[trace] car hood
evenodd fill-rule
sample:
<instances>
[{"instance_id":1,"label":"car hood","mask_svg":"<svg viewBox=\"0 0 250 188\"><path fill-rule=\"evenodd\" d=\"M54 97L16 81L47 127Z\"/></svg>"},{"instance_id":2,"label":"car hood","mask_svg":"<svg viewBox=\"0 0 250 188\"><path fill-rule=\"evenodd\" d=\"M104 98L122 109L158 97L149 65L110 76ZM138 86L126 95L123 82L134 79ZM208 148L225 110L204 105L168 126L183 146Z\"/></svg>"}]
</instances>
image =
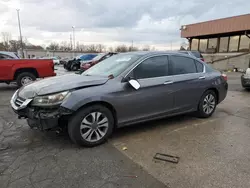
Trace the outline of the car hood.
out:
<instances>
[{"instance_id":1,"label":"car hood","mask_svg":"<svg viewBox=\"0 0 250 188\"><path fill-rule=\"evenodd\" d=\"M101 85L105 84L108 80L109 78L105 77L93 76L85 76L77 74L67 74L69 75L60 76L49 78L34 82L20 89L18 93L18 96L25 99L29 98L33 98L38 95L45 95L73 89L77 89L81 88L86 87Z\"/></svg>"}]
</instances>

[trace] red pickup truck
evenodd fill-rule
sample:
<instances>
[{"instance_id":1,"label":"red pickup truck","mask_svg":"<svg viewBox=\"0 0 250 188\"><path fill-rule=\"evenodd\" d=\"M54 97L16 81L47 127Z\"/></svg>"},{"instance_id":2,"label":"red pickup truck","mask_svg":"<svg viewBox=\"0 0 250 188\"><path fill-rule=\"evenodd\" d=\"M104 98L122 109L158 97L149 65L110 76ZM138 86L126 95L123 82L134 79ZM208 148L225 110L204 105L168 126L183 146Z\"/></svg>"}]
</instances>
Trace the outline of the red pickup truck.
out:
<instances>
[{"instance_id":1,"label":"red pickup truck","mask_svg":"<svg viewBox=\"0 0 250 188\"><path fill-rule=\"evenodd\" d=\"M53 60L43 59L10 59L0 58L0 82L9 84L11 82L16 82L18 86L19 87L20 87L27 84L32 81L36 80L38 78L42 78L46 77L55 76L56 74L54 71L54 65Z\"/></svg>"}]
</instances>

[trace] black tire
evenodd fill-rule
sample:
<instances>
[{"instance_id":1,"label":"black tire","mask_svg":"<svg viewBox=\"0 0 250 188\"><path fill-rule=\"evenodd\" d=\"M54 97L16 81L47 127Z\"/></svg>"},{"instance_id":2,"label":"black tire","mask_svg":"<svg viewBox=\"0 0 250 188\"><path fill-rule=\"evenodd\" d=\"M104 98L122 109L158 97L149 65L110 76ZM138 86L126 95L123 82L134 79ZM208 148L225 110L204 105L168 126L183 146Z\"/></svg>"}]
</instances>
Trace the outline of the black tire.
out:
<instances>
[{"instance_id":1,"label":"black tire","mask_svg":"<svg viewBox=\"0 0 250 188\"><path fill-rule=\"evenodd\" d=\"M72 71L77 71L78 69L77 65L73 65L71 68Z\"/></svg>"},{"instance_id":2,"label":"black tire","mask_svg":"<svg viewBox=\"0 0 250 188\"><path fill-rule=\"evenodd\" d=\"M218 101L216 93L212 90L206 90L208 91L204 92L200 100L198 105L198 109L196 113L197 116L201 118L207 118L211 116L214 112L216 108L217 104L217 99ZM208 113L206 113L203 107L203 106L205 102L205 98L208 96L211 95L214 97L214 107L212 111Z\"/></svg>"},{"instance_id":3,"label":"black tire","mask_svg":"<svg viewBox=\"0 0 250 188\"><path fill-rule=\"evenodd\" d=\"M32 79L30 80L35 81L36 80L36 76L33 74L28 72L25 72L21 73L18 75L16 80L18 87L21 87L25 85L22 83L22 79L26 77Z\"/></svg>"},{"instance_id":4,"label":"black tire","mask_svg":"<svg viewBox=\"0 0 250 188\"><path fill-rule=\"evenodd\" d=\"M75 144L82 146L89 147L93 147L101 144L107 141L107 140L111 135L113 133L114 125L114 118L112 113L109 109L104 106L100 105L94 105L82 109L77 112L69 121L68 126L68 132L71 139ZM108 127L106 133L100 140L92 142L88 141L82 137L80 128L83 120L85 118L92 112L99 112L103 114L107 117L108 121Z\"/></svg>"}]
</instances>

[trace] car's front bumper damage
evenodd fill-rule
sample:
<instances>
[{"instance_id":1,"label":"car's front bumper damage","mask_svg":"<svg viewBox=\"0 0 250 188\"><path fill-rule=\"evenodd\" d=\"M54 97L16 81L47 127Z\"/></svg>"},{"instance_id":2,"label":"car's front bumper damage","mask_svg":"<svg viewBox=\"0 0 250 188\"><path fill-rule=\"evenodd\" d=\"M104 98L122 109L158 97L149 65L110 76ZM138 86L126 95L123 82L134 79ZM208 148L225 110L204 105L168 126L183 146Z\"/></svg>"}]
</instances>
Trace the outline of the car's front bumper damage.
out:
<instances>
[{"instance_id":1,"label":"car's front bumper damage","mask_svg":"<svg viewBox=\"0 0 250 188\"><path fill-rule=\"evenodd\" d=\"M28 119L29 126L33 128L34 127L35 127L41 130L47 130L55 128L60 126L59 124L59 120L73 113L74 112L66 108L60 106L47 108L41 107L35 107L30 105L30 104L32 100L31 99L27 99L23 101L23 102L20 106L16 104L17 97L13 97L11 100L11 105L13 110L18 116L18 118L22 119L20 118Z\"/></svg>"}]
</instances>

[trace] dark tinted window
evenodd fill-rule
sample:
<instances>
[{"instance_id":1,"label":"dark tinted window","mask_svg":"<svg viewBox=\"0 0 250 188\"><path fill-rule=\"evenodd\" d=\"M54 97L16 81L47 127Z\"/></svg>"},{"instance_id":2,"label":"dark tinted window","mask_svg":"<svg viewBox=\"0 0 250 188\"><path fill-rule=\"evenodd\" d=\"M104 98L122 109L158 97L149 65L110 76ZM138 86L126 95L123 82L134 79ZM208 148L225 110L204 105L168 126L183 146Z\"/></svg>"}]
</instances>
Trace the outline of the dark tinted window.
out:
<instances>
[{"instance_id":1,"label":"dark tinted window","mask_svg":"<svg viewBox=\"0 0 250 188\"><path fill-rule=\"evenodd\" d=\"M135 68L133 72L136 79L150 78L155 77L168 76L168 57L166 56L159 56L157 57L153 57L148 59L144 61L139 65Z\"/></svg>"},{"instance_id":2,"label":"dark tinted window","mask_svg":"<svg viewBox=\"0 0 250 188\"><path fill-rule=\"evenodd\" d=\"M196 69L195 61L192 59L187 57L177 56L171 56L171 62L172 74L175 75L184 74L195 73L197 72Z\"/></svg>"},{"instance_id":3,"label":"dark tinted window","mask_svg":"<svg viewBox=\"0 0 250 188\"><path fill-rule=\"evenodd\" d=\"M203 72L203 64L197 61L195 61L197 70L197 72Z\"/></svg>"}]
</instances>

